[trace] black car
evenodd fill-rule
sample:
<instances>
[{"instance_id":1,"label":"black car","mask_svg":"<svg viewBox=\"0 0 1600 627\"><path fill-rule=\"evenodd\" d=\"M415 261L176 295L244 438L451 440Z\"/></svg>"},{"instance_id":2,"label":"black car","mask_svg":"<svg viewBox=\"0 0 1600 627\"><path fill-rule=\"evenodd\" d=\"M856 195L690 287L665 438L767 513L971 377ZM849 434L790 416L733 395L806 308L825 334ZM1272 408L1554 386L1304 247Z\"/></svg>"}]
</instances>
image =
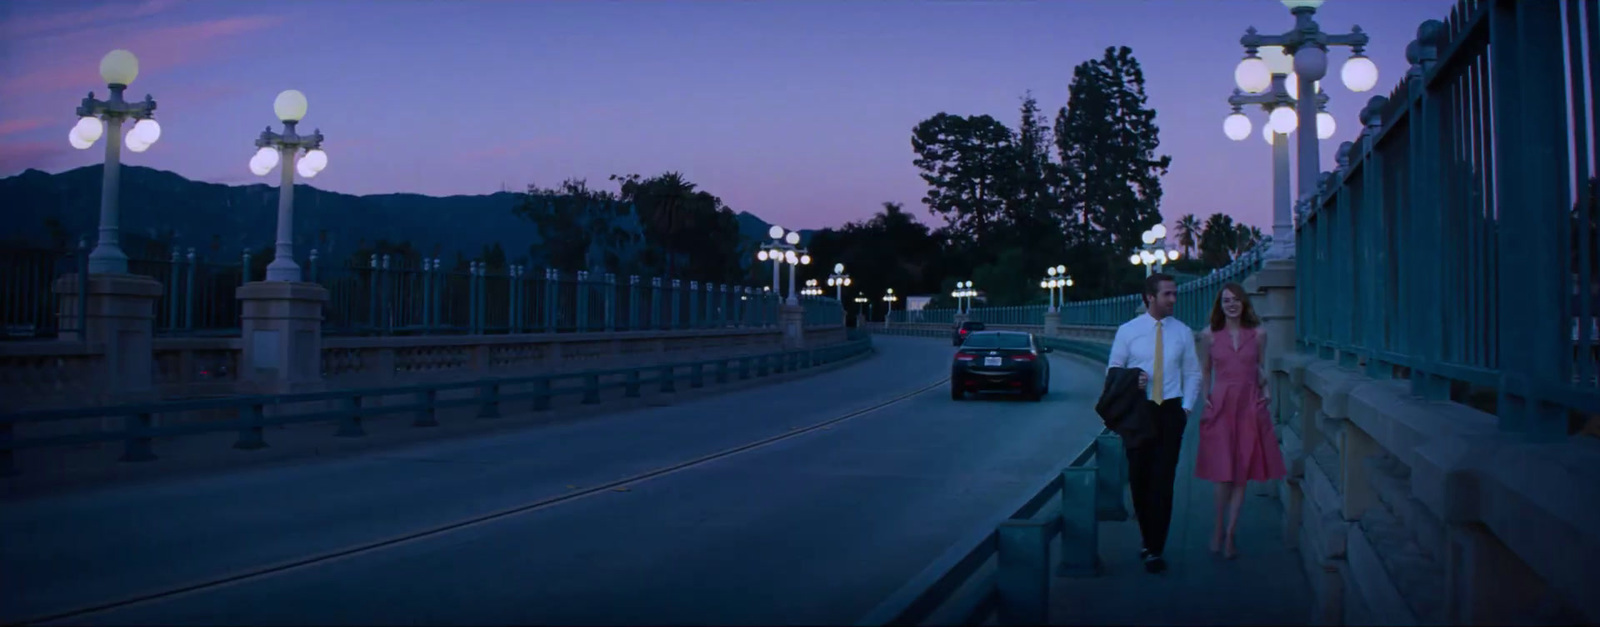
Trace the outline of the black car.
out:
<instances>
[{"instance_id":1,"label":"black car","mask_svg":"<svg viewBox=\"0 0 1600 627\"><path fill-rule=\"evenodd\" d=\"M1038 401L1049 391L1050 367L1046 355L1051 349L1039 346L1031 333L1006 331L982 331L969 333L954 357L951 373L951 395L953 400L963 400L967 393L998 390L1019 392L1030 400Z\"/></svg>"},{"instance_id":2,"label":"black car","mask_svg":"<svg viewBox=\"0 0 1600 627\"><path fill-rule=\"evenodd\" d=\"M985 330L986 326L983 322L977 321L966 321L958 325L954 333L953 342L953 346L960 346L970 333Z\"/></svg>"}]
</instances>

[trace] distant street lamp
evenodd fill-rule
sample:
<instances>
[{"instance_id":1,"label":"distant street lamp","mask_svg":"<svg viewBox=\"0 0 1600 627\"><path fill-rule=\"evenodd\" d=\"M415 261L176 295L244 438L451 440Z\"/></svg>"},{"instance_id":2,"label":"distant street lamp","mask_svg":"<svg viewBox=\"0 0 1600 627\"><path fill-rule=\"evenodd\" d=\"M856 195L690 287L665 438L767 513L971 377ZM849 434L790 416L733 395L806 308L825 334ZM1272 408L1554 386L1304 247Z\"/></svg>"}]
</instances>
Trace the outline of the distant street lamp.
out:
<instances>
[{"instance_id":1,"label":"distant street lamp","mask_svg":"<svg viewBox=\"0 0 1600 627\"><path fill-rule=\"evenodd\" d=\"M836 263L833 269L833 274L829 276L827 284L836 288L836 298L842 305L843 301L842 296L842 288L846 286L850 286L852 282L850 276L844 273L845 267L843 263Z\"/></svg>"},{"instance_id":2,"label":"distant street lamp","mask_svg":"<svg viewBox=\"0 0 1600 627\"><path fill-rule=\"evenodd\" d=\"M819 287L817 279L808 279L805 283L806 287L802 289L801 294L810 297L814 297L822 295L823 291L821 287Z\"/></svg>"},{"instance_id":3,"label":"distant street lamp","mask_svg":"<svg viewBox=\"0 0 1600 627\"><path fill-rule=\"evenodd\" d=\"M294 260L293 239L293 190L295 173L308 179L317 175L327 165L327 156L320 148L324 138L319 129L307 136L297 135L296 126L306 113L308 100L297 90L285 90L276 97L273 108L275 113L285 127L282 133L274 133L269 125L254 143L259 149L249 164L251 172L259 176L265 176L275 167L282 165L278 210L278 218L274 258L266 270L266 281L298 282L303 280L301 269ZM300 150L306 150L304 158L300 158Z\"/></svg>"},{"instance_id":4,"label":"distant street lamp","mask_svg":"<svg viewBox=\"0 0 1600 627\"><path fill-rule=\"evenodd\" d=\"M971 305L971 298L976 296L977 292L973 288L973 282L969 280L967 281L958 281L956 285L956 289L952 291L951 296L957 300L958 308L958 312L964 315L970 313Z\"/></svg>"},{"instance_id":5,"label":"distant street lamp","mask_svg":"<svg viewBox=\"0 0 1600 627\"><path fill-rule=\"evenodd\" d=\"M1073 286L1073 279L1066 274L1067 268L1063 265L1058 265L1047 269L1047 275L1040 283L1040 287L1047 290L1049 298L1049 310L1058 312L1064 303L1064 288Z\"/></svg>"},{"instance_id":6,"label":"distant street lamp","mask_svg":"<svg viewBox=\"0 0 1600 627\"><path fill-rule=\"evenodd\" d=\"M870 317L871 307L871 299L858 295L853 301L858 304L858 316L862 313L863 306L866 310L866 314Z\"/></svg>"},{"instance_id":7,"label":"distant street lamp","mask_svg":"<svg viewBox=\"0 0 1600 627\"><path fill-rule=\"evenodd\" d=\"M769 228L769 236L774 241L762 244L757 256L760 261L774 261L773 274L773 291L778 291L780 276L779 272L780 264L787 263L791 266L788 295L786 301L790 305L799 304L795 288L795 266L810 264L811 259L805 250L798 248L801 236L795 231L786 231L780 226L775 225Z\"/></svg>"},{"instance_id":8,"label":"distant street lamp","mask_svg":"<svg viewBox=\"0 0 1600 627\"><path fill-rule=\"evenodd\" d=\"M1322 31L1313 16L1325 0L1281 0L1296 18L1296 25L1291 31L1278 35L1261 35L1252 26L1240 40L1247 53L1235 70L1236 84L1246 93L1259 93L1272 86L1272 71L1267 62L1256 54L1261 47L1282 46L1282 52L1292 58L1292 68L1298 80L1291 95L1316 92L1316 83L1327 74L1327 46L1334 45L1351 47L1352 55L1341 68L1341 80L1352 92L1365 92L1376 86L1379 74L1374 63L1364 55L1364 48L1369 42L1367 35L1356 25L1349 34L1329 34ZM1304 199L1313 194L1316 188L1320 169L1316 134L1301 133L1297 147L1298 175L1298 197ZM1295 110L1273 113L1285 122L1273 122L1281 131L1290 119L1311 119L1316 116L1317 104L1311 97L1297 100Z\"/></svg>"},{"instance_id":9,"label":"distant street lamp","mask_svg":"<svg viewBox=\"0 0 1600 627\"><path fill-rule=\"evenodd\" d=\"M893 312L894 302L898 301L898 297L894 293L893 288L888 288L885 295L881 298L886 304L886 311L885 324L887 325Z\"/></svg>"},{"instance_id":10,"label":"distant street lamp","mask_svg":"<svg viewBox=\"0 0 1600 627\"><path fill-rule=\"evenodd\" d=\"M1162 270L1166 262L1176 260L1181 256L1177 249L1165 249L1162 243L1167 234L1165 226L1158 224L1143 233L1141 237L1145 245L1134 254L1130 256L1130 262L1134 265L1145 265L1146 277Z\"/></svg>"},{"instance_id":11,"label":"distant street lamp","mask_svg":"<svg viewBox=\"0 0 1600 627\"><path fill-rule=\"evenodd\" d=\"M109 95L106 101L97 100L91 90L76 110L79 119L69 134L69 143L76 149L87 149L102 136L106 138L97 244L90 254L88 271L92 274L127 274L128 258L120 247L119 205L121 149L125 141L120 130L124 121L130 119L137 120L126 136L126 147L134 153L144 152L160 138L161 128L152 116L157 106L150 94L142 101L129 103L123 99L124 91L138 75L138 60L130 51L118 49L105 54L100 63L100 74L108 85Z\"/></svg>"}]
</instances>

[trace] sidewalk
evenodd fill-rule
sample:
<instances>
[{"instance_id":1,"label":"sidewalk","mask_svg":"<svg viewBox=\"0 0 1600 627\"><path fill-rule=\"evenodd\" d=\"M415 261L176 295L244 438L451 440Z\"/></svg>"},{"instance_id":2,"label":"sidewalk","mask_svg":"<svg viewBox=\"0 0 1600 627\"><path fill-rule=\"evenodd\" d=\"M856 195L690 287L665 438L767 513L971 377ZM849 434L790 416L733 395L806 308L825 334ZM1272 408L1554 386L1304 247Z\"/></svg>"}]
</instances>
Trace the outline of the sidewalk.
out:
<instances>
[{"instance_id":1,"label":"sidewalk","mask_svg":"<svg viewBox=\"0 0 1600 627\"><path fill-rule=\"evenodd\" d=\"M1237 556L1232 562L1210 553L1208 545L1214 526L1214 484L1193 478L1193 467L1198 438L1198 419L1190 419L1184 438L1175 485L1174 513L1166 554L1169 569L1163 574L1146 573L1138 557L1140 538L1129 500L1129 520L1100 523L1099 551L1104 567L1099 577L1055 578L1049 617L1053 624L1166 625L1257 625L1309 624L1314 600L1296 552L1285 547L1281 529L1282 506L1276 498L1259 496L1256 484L1249 486L1236 533Z\"/></svg>"}]
</instances>

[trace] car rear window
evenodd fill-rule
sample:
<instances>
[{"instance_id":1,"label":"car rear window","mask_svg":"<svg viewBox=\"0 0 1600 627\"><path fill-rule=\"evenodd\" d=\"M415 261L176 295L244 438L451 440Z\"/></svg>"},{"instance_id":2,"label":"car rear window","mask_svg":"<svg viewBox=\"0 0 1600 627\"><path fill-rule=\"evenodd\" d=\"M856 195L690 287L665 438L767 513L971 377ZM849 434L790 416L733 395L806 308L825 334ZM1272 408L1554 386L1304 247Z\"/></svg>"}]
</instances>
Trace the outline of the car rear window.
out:
<instances>
[{"instance_id":1,"label":"car rear window","mask_svg":"<svg viewBox=\"0 0 1600 627\"><path fill-rule=\"evenodd\" d=\"M986 328L984 323L980 322L965 322L962 324L962 328L970 331L981 330Z\"/></svg>"},{"instance_id":2,"label":"car rear window","mask_svg":"<svg viewBox=\"0 0 1600 627\"><path fill-rule=\"evenodd\" d=\"M962 346L970 348L1026 349L1031 348L1027 334L1013 333L983 333L971 335Z\"/></svg>"}]
</instances>

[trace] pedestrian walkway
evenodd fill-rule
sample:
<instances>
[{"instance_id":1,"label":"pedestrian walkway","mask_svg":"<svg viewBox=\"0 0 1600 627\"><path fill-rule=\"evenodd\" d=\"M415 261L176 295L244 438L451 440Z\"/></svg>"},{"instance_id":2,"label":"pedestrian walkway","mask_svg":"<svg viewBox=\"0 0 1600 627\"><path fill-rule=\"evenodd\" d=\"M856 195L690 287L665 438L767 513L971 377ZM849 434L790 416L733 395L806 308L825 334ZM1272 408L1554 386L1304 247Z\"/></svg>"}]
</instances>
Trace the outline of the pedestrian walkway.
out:
<instances>
[{"instance_id":1,"label":"pedestrian walkway","mask_svg":"<svg viewBox=\"0 0 1600 627\"><path fill-rule=\"evenodd\" d=\"M1167 546L1168 571L1158 575L1145 572L1138 555L1140 544L1138 526L1132 516L1122 522L1104 522L1100 524L1099 549L1104 571L1097 577L1057 577L1053 584L1050 617L1053 624L1152 625L1204 625L1309 624L1314 597L1302 569L1298 553L1285 547L1282 530L1282 507L1278 499L1263 495L1254 483L1250 486L1236 532L1237 557L1230 561L1209 552L1209 540L1214 528L1214 484L1192 477L1198 438L1198 418L1188 423L1181 452L1176 483L1172 526Z\"/></svg>"}]
</instances>

